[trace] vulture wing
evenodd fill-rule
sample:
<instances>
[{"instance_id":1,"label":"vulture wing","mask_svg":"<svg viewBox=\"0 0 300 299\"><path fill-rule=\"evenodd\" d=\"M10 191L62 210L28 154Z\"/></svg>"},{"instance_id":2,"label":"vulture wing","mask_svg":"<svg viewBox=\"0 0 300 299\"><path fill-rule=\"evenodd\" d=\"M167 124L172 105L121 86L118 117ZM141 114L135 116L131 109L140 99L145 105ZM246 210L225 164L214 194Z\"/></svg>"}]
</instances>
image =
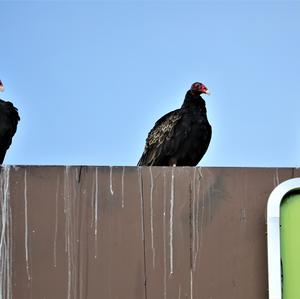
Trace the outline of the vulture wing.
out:
<instances>
[{"instance_id":1,"label":"vulture wing","mask_svg":"<svg viewBox=\"0 0 300 299\"><path fill-rule=\"evenodd\" d=\"M155 124L152 130L150 131L146 140L146 145L143 153L138 163L139 166L170 166L170 159L175 156L179 150L181 143L185 140L188 133L188 128L182 128L182 113L180 109L178 109L168 113L159 119Z\"/></svg>"},{"instance_id":2,"label":"vulture wing","mask_svg":"<svg viewBox=\"0 0 300 299\"><path fill-rule=\"evenodd\" d=\"M17 108L15 108L11 102L7 102L2 100L0 100L0 165L3 162L6 152L11 144L12 140L12 138L17 130L17 126L18 122L20 119Z\"/></svg>"}]
</instances>

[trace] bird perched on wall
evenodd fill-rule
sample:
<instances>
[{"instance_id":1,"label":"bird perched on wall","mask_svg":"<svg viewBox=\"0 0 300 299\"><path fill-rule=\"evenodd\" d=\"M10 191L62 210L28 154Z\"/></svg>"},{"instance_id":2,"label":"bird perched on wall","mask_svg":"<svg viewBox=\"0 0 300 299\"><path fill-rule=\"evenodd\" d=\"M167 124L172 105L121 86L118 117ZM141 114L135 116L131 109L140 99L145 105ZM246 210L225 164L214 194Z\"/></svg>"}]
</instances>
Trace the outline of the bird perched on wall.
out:
<instances>
[{"instance_id":1,"label":"bird perched on wall","mask_svg":"<svg viewBox=\"0 0 300 299\"><path fill-rule=\"evenodd\" d=\"M207 151L211 138L212 130L207 118L205 101L200 94L209 94L208 90L205 85L199 82L195 82L187 92L181 108L170 112L165 115L158 120L148 135L144 151L138 163L138 166L196 166Z\"/></svg>"},{"instance_id":2,"label":"bird perched on wall","mask_svg":"<svg viewBox=\"0 0 300 299\"><path fill-rule=\"evenodd\" d=\"M6 152L10 146L12 141L12 137L13 137L17 129L17 124L20 119L17 108L15 108L11 102L0 99L0 165L2 164L5 156ZM0 79L0 92L4 91L4 87Z\"/></svg>"}]
</instances>

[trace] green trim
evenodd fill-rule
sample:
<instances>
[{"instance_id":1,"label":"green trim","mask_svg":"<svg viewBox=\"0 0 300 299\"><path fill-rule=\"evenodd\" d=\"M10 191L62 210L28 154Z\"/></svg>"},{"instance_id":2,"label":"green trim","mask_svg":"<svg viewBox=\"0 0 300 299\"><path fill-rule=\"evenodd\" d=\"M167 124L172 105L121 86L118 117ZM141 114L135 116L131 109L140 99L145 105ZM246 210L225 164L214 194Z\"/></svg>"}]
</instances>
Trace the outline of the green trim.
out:
<instances>
[{"instance_id":1,"label":"green trim","mask_svg":"<svg viewBox=\"0 0 300 299\"><path fill-rule=\"evenodd\" d=\"M285 196L282 202L280 212L280 220L281 230L280 234L281 248L282 271L283 277L283 299L296 299L300 298L300 283L299 279L300 275L300 192L295 193L290 193Z\"/></svg>"}]
</instances>

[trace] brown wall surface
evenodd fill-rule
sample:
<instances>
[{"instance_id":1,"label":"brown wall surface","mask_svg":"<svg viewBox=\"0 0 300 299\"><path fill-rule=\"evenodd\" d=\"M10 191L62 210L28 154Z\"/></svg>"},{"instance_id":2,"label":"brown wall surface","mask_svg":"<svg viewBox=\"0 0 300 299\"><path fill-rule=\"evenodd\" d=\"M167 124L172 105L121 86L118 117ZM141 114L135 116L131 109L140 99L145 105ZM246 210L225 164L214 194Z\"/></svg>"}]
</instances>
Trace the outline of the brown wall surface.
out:
<instances>
[{"instance_id":1,"label":"brown wall surface","mask_svg":"<svg viewBox=\"0 0 300 299\"><path fill-rule=\"evenodd\" d=\"M281 182L300 175L299 170L292 168L257 168L129 167L83 167L79 166L65 167L61 166L55 167L22 166L1 168L0 182L0 298L7 299L161 299L267 299L267 264L265 215L267 199L271 191Z\"/></svg>"}]
</instances>

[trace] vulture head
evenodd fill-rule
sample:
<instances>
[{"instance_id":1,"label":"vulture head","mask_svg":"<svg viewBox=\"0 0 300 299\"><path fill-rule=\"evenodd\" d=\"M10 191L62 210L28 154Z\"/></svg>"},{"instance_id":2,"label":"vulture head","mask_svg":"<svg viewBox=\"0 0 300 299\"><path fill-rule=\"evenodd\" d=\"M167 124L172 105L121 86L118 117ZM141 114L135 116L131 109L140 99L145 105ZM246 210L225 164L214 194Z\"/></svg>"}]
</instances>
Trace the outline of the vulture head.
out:
<instances>
[{"instance_id":1,"label":"vulture head","mask_svg":"<svg viewBox=\"0 0 300 299\"><path fill-rule=\"evenodd\" d=\"M194 82L196 83L193 83L190 89L191 93L195 95L199 95L204 93L209 95L211 93L208 90L208 89L204 84L199 82Z\"/></svg>"}]
</instances>

